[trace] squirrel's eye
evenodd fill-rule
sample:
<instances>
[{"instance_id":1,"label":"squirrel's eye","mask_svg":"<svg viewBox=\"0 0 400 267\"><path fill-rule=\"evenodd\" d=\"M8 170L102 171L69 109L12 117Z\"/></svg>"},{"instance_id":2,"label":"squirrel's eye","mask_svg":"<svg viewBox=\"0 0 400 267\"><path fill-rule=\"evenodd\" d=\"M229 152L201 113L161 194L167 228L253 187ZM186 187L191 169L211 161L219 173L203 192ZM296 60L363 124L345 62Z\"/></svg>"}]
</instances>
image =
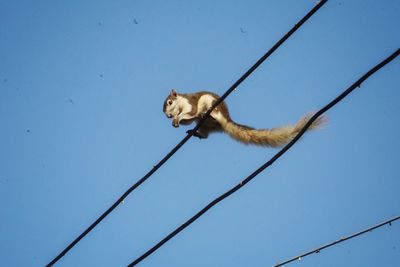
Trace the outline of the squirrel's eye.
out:
<instances>
[{"instance_id":1,"label":"squirrel's eye","mask_svg":"<svg viewBox=\"0 0 400 267\"><path fill-rule=\"evenodd\" d=\"M168 100L168 105L172 105L173 101L172 100Z\"/></svg>"}]
</instances>

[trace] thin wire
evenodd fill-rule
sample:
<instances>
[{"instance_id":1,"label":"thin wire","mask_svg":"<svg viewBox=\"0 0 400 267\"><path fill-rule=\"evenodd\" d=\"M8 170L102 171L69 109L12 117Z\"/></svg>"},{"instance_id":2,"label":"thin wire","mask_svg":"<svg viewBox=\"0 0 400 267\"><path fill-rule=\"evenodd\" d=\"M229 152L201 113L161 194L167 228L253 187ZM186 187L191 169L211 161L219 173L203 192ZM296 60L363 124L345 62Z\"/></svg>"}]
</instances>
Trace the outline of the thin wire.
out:
<instances>
[{"instance_id":1,"label":"thin wire","mask_svg":"<svg viewBox=\"0 0 400 267\"><path fill-rule=\"evenodd\" d=\"M273 53L298 29L329 0L321 0L318 4L305 15L298 23L293 26L291 30L284 35L274 46L255 63L248 71L229 88L214 104L207 112L203 118L199 122L196 127L192 130L192 134L199 129L201 125L208 117L214 109L216 107L222 102L224 101L227 96L231 93L258 67Z\"/></svg>"},{"instance_id":2,"label":"thin wire","mask_svg":"<svg viewBox=\"0 0 400 267\"><path fill-rule=\"evenodd\" d=\"M137 188L151 176L183 146L193 135L200 127L209 116L212 110L219 104L247 78L251 74L276 50L298 29L321 7L329 0L324 0L319 3L304 17L287 33L269 50L242 76L219 98L198 123L179 143L144 176L133 185L123 194L119 197L117 201L112 205L94 222L62 251L48 264L45 266L49 267L55 264L59 260L83 238L119 205L129 194Z\"/></svg>"},{"instance_id":3,"label":"thin wire","mask_svg":"<svg viewBox=\"0 0 400 267\"><path fill-rule=\"evenodd\" d=\"M281 156L294 145L315 120L321 115L339 102L358 87L360 87L362 82L363 82L373 74L391 61L400 54L400 49L397 49L394 53L371 69L347 89L328 104L313 115L298 134L294 138L294 139L285 146L268 161L251 174L241 182L226 192L215 199L192 217L168 235L147 251L127 266L130 267L136 265L151 254L176 235L183 230L200 217L215 205L241 188L249 182L265 169L271 165Z\"/></svg>"},{"instance_id":4,"label":"thin wire","mask_svg":"<svg viewBox=\"0 0 400 267\"><path fill-rule=\"evenodd\" d=\"M369 232L383 226L387 224L391 225L391 223L395 221L400 219L400 216L398 216L393 218L366 229L359 232L353 234L349 236L340 238L340 239L310 251L292 258L281 263L276 264L275 267L277 267L282 266L294 261L299 260L300 260L305 257L315 253L320 253L320 251L327 248L348 240L361 235Z\"/></svg>"}]
</instances>

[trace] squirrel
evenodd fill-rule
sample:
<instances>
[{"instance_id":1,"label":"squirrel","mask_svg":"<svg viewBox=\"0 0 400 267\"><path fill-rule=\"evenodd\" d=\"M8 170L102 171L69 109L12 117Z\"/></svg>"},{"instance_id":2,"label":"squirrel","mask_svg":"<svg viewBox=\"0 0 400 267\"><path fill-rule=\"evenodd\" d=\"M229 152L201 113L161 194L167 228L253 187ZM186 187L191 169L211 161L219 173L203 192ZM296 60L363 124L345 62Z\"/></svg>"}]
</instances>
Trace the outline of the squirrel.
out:
<instances>
[{"instance_id":1,"label":"squirrel","mask_svg":"<svg viewBox=\"0 0 400 267\"><path fill-rule=\"evenodd\" d=\"M234 139L245 144L252 144L260 146L273 147L280 147L290 142L300 131L312 116L308 115L299 120L296 125L292 126L291 125L272 129L257 129L234 122L231 118L227 106L225 102L221 102L211 113L209 118L207 118L201 126L193 135L201 139L207 138L210 133L217 132L225 132ZM163 103L163 111L168 118L172 118L172 125L179 128L179 125L188 125L194 122L198 122L217 100L219 96L211 92L204 91L188 94L180 94L173 89ZM308 130L318 129L325 123L325 116L320 116L312 123Z\"/></svg>"}]
</instances>

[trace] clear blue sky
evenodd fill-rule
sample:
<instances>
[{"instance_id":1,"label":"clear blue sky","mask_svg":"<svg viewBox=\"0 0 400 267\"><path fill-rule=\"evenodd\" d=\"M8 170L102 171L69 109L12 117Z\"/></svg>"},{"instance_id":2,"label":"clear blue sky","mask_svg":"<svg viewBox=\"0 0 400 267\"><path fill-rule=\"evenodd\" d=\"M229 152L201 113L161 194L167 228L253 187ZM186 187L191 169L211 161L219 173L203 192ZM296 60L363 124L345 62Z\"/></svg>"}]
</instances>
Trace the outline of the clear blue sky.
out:
<instances>
[{"instance_id":1,"label":"clear blue sky","mask_svg":"<svg viewBox=\"0 0 400 267\"><path fill-rule=\"evenodd\" d=\"M171 87L183 92L209 90L221 94L302 17L315 5L317 1L185 1L181 0L163 1L126 0L120 1L45 1L1 0L0 6L0 266L44 266L185 136L186 127L175 129L162 112L162 104ZM305 251L400 214L399 140L400 94L400 57L373 76L345 100L328 112L329 123L325 129L308 134L275 164L238 192L221 203L143 262L139 266L231 266L270 266ZM399 0L331 0L227 99L233 117L237 122L260 128L274 127L295 122L304 114L320 108L346 88L374 65L400 47L400 4ZM148 249L210 201L234 185L275 154L278 150L241 145L221 133L204 140L192 139L166 164L61 260L57 266L125 266ZM395 223L305 259L290 266L398 266L400 255L400 223Z\"/></svg>"}]
</instances>

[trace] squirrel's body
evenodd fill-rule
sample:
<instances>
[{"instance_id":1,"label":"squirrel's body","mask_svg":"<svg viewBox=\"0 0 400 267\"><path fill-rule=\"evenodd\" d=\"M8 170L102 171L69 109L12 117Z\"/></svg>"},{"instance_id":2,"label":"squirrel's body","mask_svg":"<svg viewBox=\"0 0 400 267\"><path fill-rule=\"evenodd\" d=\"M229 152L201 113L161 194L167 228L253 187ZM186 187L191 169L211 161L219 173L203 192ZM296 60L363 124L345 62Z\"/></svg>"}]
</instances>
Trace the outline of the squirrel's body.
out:
<instances>
[{"instance_id":1,"label":"squirrel's body","mask_svg":"<svg viewBox=\"0 0 400 267\"><path fill-rule=\"evenodd\" d=\"M225 102L221 102L211 113L209 118L205 121L194 135L200 138L207 138L211 132L225 132L236 140L246 144L253 144L263 146L279 147L286 144L292 140L304 126L310 118L309 116L304 117L294 126L288 126L271 129L257 129L236 123L231 119L228 108ZM169 118L173 118L173 126L178 128L180 124L188 125L194 122L198 122L202 117L212 106L219 96L210 92L201 92L190 94L179 94L173 89L170 94L164 102L163 111ZM319 117L308 129L315 129L321 126L323 122L323 117Z\"/></svg>"}]
</instances>

